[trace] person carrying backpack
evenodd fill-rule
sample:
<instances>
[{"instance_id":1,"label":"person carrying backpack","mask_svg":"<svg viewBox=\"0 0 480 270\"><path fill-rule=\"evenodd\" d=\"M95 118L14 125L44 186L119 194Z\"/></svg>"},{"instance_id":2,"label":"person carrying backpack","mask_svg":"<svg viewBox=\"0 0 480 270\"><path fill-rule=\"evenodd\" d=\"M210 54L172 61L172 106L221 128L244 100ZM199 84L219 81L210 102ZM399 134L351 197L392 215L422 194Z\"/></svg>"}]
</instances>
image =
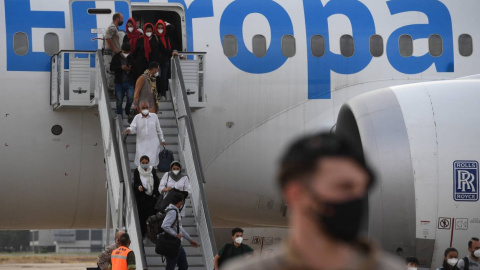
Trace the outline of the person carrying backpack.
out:
<instances>
[{"instance_id":1,"label":"person carrying backpack","mask_svg":"<svg viewBox=\"0 0 480 270\"><path fill-rule=\"evenodd\" d=\"M200 246L195 242L188 233L182 226L182 219L179 214L179 210L182 206L185 200L182 194L176 193L173 197L170 205L166 209L166 213L165 218L162 224L162 228L166 234L172 237L175 237L181 240L184 238L189 241L192 246L196 248ZM179 251L176 256L166 256L166 270L174 270L177 265L179 270L184 270L188 269L188 264L186 254L183 248L180 243Z\"/></svg>"},{"instance_id":2,"label":"person carrying backpack","mask_svg":"<svg viewBox=\"0 0 480 270\"><path fill-rule=\"evenodd\" d=\"M473 237L472 237L468 243L468 246L469 256L465 257L464 258L459 260L456 266L458 269L463 270L480 270L480 242L479 238Z\"/></svg>"},{"instance_id":3,"label":"person carrying backpack","mask_svg":"<svg viewBox=\"0 0 480 270\"><path fill-rule=\"evenodd\" d=\"M214 259L214 264L215 270L219 270L222 264L226 261L235 257L249 254L254 256L254 251L251 247L247 245L242 243L243 239L243 229L239 228L234 228L232 231L232 237L233 243L229 243L225 244L219 252Z\"/></svg>"}]
</instances>

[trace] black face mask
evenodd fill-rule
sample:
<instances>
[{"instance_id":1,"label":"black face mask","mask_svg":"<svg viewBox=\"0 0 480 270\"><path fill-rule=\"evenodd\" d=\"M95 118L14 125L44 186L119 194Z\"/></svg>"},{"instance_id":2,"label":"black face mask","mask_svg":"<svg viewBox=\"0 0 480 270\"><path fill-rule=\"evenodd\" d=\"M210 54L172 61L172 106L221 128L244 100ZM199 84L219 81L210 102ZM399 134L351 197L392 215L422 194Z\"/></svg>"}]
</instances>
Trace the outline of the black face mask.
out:
<instances>
[{"instance_id":1,"label":"black face mask","mask_svg":"<svg viewBox=\"0 0 480 270\"><path fill-rule=\"evenodd\" d=\"M122 26L124 22L125 21L119 21L118 26Z\"/></svg>"},{"instance_id":2,"label":"black face mask","mask_svg":"<svg viewBox=\"0 0 480 270\"><path fill-rule=\"evenodd\" d=\"M323 207L323 211L315 213L315 217L318 223L326 232L330 236L341 241L350 242L356 240L362 224L364 208L363 210L364 197L340 203L334 203L322 202L311 190L311 195L315 202Z\"/></svg>"}]
</instances>

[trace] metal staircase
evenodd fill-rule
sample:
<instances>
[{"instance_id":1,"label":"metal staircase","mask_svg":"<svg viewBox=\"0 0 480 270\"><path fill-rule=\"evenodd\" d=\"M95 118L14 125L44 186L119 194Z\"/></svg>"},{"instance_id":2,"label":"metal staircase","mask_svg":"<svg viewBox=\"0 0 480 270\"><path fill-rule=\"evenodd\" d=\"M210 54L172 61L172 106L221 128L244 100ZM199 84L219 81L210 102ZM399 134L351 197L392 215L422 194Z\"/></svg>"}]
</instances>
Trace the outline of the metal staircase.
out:
<instances>
[{"instance_id":1,"label":"metal staircase","mask_svg":"<svg viewBox=\"0 0 480 270\"><path fill-rule=\"evenodd\" d=\"M160 102L158 116L167 145L167 149L173 151L175 160L184 160L179 149L179 137L178 128L172 100ZM189 269L196 270L207 269L203 254L201 248L193 248L186 240L182 244L186 252L189 265ZM190 198L186 202L186 216L182 220L182 224L185 229L198 244L200 241L194 215L192 202ZM144 247L147 265L149 270L165 269L166 262L162 262L162 258L155 253L155 245L149 241ZM127 147L130 166L132 173L135 169L134 161L136 146L136 135L129 135L126 140ZM123 124L126 129L129 125L128 122L124 118ZM157 172L157 176L161 179L164 173ZM115 104L112 102L112 108L115 109ZM185 173L189 174L186 170Z\"/></svg>"},{"instance_id":2,"label":"metal staircase","mask_svg":"<svg viewBox=\"0 0 480 270\"><path fill-rule=\"evenodd\" d=\"M96 52L87 52L63 51L52 57L51 88L51 105L54 110L60 110L64 108L98 106L104 150L107 175L107 231L111 228L124 228L131 236L131 248L136 256L136 269L164 269L165 265L161 257L154 253L154 245L150 243L143 245L136 203L133 188L133 176L136 139L134 135L129 135L125 141L121 133L129 125L122 117L115 114L115 102L112 102L108 92L102 54L100 50ZM170 82L170 93L171 100L160 104L160 111L158 115L167 144L167 148L173 151L176 159L181 161L185 171L189 177L193 195L186 201L186 217L182 219L184 227L196 242L200 244L200 248L193 248L187 243L183 242L190 269L213 269L213 258L216 253L215 243L204 188L205 182L199 156L186 88L184 82L181 62L187 66L192 66L190 60L182 60L177 56L172 61L172 78ZM91 76L81 76L76 80L68 80L69 73L77 74L76 66L66 62L86 62L88 58L90 66L80 65L81 71ZM196 61L202 65L201 72L203 73L203 54L192 54L202 61ZM206 102L205 94L203 94L193 101ZM200 84L192 87L202 87ZM75 82L73 86L69 81ZM162 178L161 172L158 176Z\"/></svg>"}]
</instances>

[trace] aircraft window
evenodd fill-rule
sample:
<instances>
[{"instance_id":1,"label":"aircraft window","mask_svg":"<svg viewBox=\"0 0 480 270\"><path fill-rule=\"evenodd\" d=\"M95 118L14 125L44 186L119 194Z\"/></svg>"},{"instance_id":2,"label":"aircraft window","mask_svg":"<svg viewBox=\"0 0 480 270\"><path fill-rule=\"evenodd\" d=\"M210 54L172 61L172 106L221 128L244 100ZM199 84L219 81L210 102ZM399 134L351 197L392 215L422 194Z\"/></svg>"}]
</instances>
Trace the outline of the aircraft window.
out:
<instances>
[{"instance_id":1,"label":"aircraft window","mask_svg":"<svg viewBox=\"0 0 480 270\"><path fill-rule=\"evenodd\" d=\"M89 230L76 230L76 238L77 242L79 240L89 240Z\"/></svg>"},{"instance_id":2,"label":"aircraft window","mask_svg":"<svg viewBox=\"0 0 480 270\"><path fill-rule=\"evenodd\" d=\"M311 48L312 54L316 57L320 57L324 56L325 50L325 41L323 36L319 35L313 35L311 39Z\"/></svg>"},{"instance_id":3,"label":"aircraft window","mask_svg":"<svg viewBox=\"0 0 480 270\"><path fill-rule=\"evenodd\" d=\"M473 52L473 44L472 37L468 34L463 34L459 36L459 41L458 39L459 45L459 49L460 55L467 57L467 56L471 56Z\"/></svg>"},{"instance_id":4,"label":"aircraft window","mask_svg":"<svg viewBox=\"0 0 480 270\"><path fill-rule=\"evenodd\" d=\"M14 34L13 42L14 52L18 55L23 56L27 54L29 50L29 43L27 34L23 32L18 32Z\"/></svg>"},{"instance_id":5,"label":"aircraft window","mask_svg":"<svg viewBox=\"0 0 480 270\"><path fill-rule=\"evenodd\" d=\"M107 9L93 8L92 10L92 8L87 10L88 14L94 14L92 15L101 14L110 14L112 13L111 9Z\"/></svg>"},{"instance_id":6,"label":"aircraft window","mask_svg":"<svg viewBox=\"0 0 480 270\"><path fill-rule=\"evenodd\" d=\"M228 57L234 57L236 56L238 51L238 47L237 38L233 35L225 35L223 38L223 46L224 54Z\"/></svg>"},{"instance_id":7,"label":"aircraft window","mask_svg":"<svg viewBox=\"0 0 480 270\"><path fill-rule=\"evenodd\" d=\"M293 57L296 53L296 49L295 38L291 35L286 35L282 37L282 52L285 57Z\"/></svg>"},{"instance_id":8,"label":"aircraft window","mask_svg":"<svg viewBox=\"0 0 480 270\"><path fill-rule=\"evenodd\" d=\"M103 231L101 230L92 230L91 233L91 240L94 241L102 241L103 239Z\"/></svg>"},{"instance_id":9,"label":"aircraft window","mask_svg":"<svg viewBox=\"0 0 480 270\"><path fill-rule=\"evenodd\" d=\"M443 53L443 41L440 35L436 34L434 34L429 37L429 51L432 56L437 57L441 56Z\"/></svg>"},{"instance_id":10,"label":"aircraft window","mask_svg":"<svg viewBox=\"0 0 480 270\"><path fill-rule=\"evenodd\" d=\"M409 35L401 35L399 38L399 48L400 54L404 57L408 57L412 56L413 52L413 40L411 36Z\"/></svg>"},{"instance_id":11,"label":"aircraft window","mask_svg":"<svg viewBox=\"0 0 480 270\"><path fill-rule=\"evenodd\" d=\"M44 37L44 43L45 53L51 56L58 53L59 51L59 38L57 34L53 33L47 33Z\"/></svg>"},{"instance_id":12,"label":"aircraft window","mask_svg":"<svg viewBox=\"0 0 480 270\"><path fill-rule=\"evenodd\" d=\"M379 35L372 35L370 38L370 51L371 55L375 57L379 57L383 55L384 49L383 42L383 38Z\"/></svg>"},{"instance_id":13,"label":"aircraft window","mask_svg":"<svg viewBox=\"0 0 480 270\"><path fill-rule=\"evenodd\" d=\"M252 43L253 51L254 55L258 57L263 57L266 55L267 51L266 42L266 38L262 35L255 35L252 40L253 45Z\"/></svg>"},{"instance_id":14,"label":"aircraft window","mask_svg":"<svg viewBox=\"0 0 480 270\"><path fill-rule=\"evenodd\" d=\"M349 57L353 56L354 52L354 41L352 36L350 35L343 35L340 39L340 46L341 54L345 57Z\"/></svg>"}]
</instances>

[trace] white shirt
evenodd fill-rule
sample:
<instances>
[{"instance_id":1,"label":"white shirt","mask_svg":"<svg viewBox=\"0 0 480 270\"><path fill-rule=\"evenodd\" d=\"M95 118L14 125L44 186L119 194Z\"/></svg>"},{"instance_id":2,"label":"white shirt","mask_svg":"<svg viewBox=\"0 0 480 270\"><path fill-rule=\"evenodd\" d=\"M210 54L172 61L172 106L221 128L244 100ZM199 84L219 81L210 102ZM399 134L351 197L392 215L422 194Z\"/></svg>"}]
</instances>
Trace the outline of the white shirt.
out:
<instances>
[{"instance_id":1,"label":"white shirt","mask_svg":"<svg viewBox=\"0 0 480 270\"><path fill-rule=\"evenodd\" d=\"M156 167L159 161L158 156L160 152L160 141L165 142L163 132L161 128L159 120L156 114L152 113L148 113L150 114L144 118L142 114L137 114L130 125L128 129L131 134L137 134L136 142L136 153L134 162L137 167L140 161L139 159L144 155L148 156L150 160L150 164Z\"/></svg>"},{"instance_id":2,"label":"white shirt","mask_svg":"<svg viewBox=\"0 0 480 270\"><path fill-rule=\"evenodd\" d=\"M169 172L168 172L163 175L163 176L160 182L159 188L159 192L165 196L168 192L162 193L162 190L166 187L176 188L177 189L181 191L188 191L190 197L192 192L190 182L188 176L183 176L179 181L175 181L169 176ZM181 212L180 214L183 218L185 215L185 206Z\"/></svg>"}]
</instances>

